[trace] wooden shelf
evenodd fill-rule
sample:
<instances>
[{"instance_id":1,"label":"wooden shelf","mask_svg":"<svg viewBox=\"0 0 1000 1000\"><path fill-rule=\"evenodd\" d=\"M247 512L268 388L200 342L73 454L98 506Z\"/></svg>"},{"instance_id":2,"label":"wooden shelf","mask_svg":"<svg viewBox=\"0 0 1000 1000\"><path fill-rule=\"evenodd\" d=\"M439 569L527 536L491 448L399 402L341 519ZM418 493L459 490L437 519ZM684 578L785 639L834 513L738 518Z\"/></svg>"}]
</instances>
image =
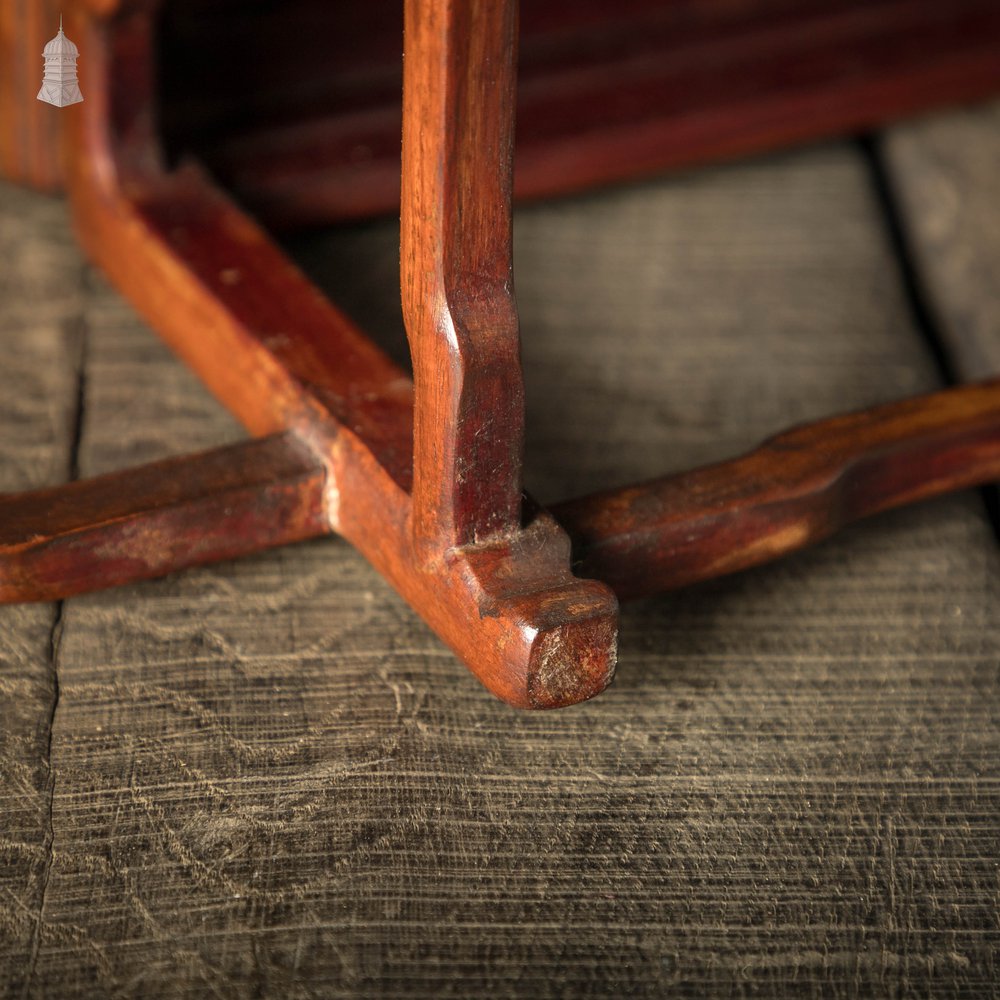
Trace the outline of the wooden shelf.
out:
<instances>
[{"instance_id":1,"label":"wooden shelf","mask_svg":"<svg viewBox=\"0 0 1000 1000\"><path fill-rule=\"evenodd\" d=\"M521 25L515 186L518 198L536 198L835 134L861 131L928 107L974 100L1000 89L1000 7L992 0L833 0L818 6L778 0L749 2L630 0L618 3L547 1L524 5ZM398 211L402 60L402 8L310 0L246 8L229 4L167 4L161 36L162 116L166 146L171 160L193 153L245 204L271 225L309 224Z\"/></svg>"}]
</instances>

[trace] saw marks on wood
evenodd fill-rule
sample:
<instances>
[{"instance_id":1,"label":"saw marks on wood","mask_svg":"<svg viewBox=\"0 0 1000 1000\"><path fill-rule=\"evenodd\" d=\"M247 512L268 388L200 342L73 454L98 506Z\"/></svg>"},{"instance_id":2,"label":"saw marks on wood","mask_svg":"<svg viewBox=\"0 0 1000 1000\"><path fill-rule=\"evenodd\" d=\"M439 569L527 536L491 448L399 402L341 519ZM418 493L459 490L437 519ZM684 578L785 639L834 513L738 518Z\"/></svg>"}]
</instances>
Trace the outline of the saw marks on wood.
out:
<instances>
[{"instance_id":1,"label":"saw marks on wood","mask_svg":"<svg viewBox=\"0 0 1000 1000\"><path fill-rule=\"evenodd\" d=\"M72 476L83 344L84 267L71 235L63 202L0 185L0 339L3 359L0 373L0 491L16 491L56 484ZM60 637L59 609L52 605L0 606L0 938L0 988L15 996L32 985L40 948L50 939L42 912L54 858L52 838L53 771L50 750L51 727L58 700L56 668Z\"/></svg>"}]
</instances>

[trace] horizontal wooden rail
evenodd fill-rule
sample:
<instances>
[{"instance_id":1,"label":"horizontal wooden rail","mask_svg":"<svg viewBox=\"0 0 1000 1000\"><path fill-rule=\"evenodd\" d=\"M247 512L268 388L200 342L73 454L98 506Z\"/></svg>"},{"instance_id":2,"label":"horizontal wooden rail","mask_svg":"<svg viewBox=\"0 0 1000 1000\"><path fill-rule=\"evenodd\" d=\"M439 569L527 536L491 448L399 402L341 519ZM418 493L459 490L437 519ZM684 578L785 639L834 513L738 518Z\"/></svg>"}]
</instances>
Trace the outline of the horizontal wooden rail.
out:
<instances>
[{"instance_id":1,"label":"horizontal wooden rail","mask_svg":"<svg viewBox=\"0 0 1000 1000\"><path fill-rule=\"evenodd\" d=\"M212 451L170 459L53 488L0 496L0 602L51 600L160 575L199 564L226 559L330 532L324 499L325 469L291 434L279 434Z\"/></svg>"},{"instance_id":2,"label":"horizontal wooden rail","mask_svg":"<svg viewBox=\"0 0 1000 1000\"><path fill-rule=\"evenodd\" d=\"M848 523L893 507L1000 479L1000 380L990 380L813 423L782 433L743 457L629 487L601 492L554 506L552 514L574 539L574 571L606 582L624 599L676 588L764 563L824 538Z\"/></svg>"},{"instance_id":3,"label":"horizontal wooden rail","mask_svg":"<svg viewBox=\"0 0 1000 1000\"><path fill-rule=\"evenodd\" d=\"M765 563L823 538L857 520L897 506L1000 479L1000 378L811 423L778 435L743 457L644 483L560 503L551 512L573 541L573 571L610 585L621 600L672 589ZM159 575L166 572L332 532L325 469L293 433L284 433L44 490L0 496L0 602L48 600ZM507 595L529 596L544 574L544 546L561 549L550 516L538 511L517 547L505 542L454 549L453 560L473 563L492 576ZM510 561L519 549L523 565Z\"/></svg>"},{"instance_id":4,"label":"horizontal wooden rail","mask_svg":"<svg viewBox=\"0 0 1000 1000\"><path fill-rule=\"evenodd\" d=\"M518 197L535 198L847 132L862 131L929 107L981 99L1000 90L1000 8L994 0L825 0L821 3L628 0L611 3L534 0L521 6L516 188ZM227 5L167 4L164 13L162 112L169 145L175 153L193 152L268 225L296 225L398 211L400 202L401 7L340 0L299 0L281 5L245 5L236 19ZM248 82L242 67L251 63L262 79ZM212 42L223 35L233 40L228 52Z\"/></svg>"}]
</instances>

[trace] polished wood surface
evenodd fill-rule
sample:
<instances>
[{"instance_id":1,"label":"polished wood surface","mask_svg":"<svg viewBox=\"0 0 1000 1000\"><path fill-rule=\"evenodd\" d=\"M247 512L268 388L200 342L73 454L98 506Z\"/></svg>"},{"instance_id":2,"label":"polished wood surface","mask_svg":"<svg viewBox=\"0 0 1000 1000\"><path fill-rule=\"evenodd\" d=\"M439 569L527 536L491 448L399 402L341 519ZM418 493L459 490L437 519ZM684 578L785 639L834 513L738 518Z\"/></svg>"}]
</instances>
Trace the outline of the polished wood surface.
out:
<instances>
[{"instance_id":1,"label":"polished wood surface","mask_svg":"<svg viewBox=\"0 0 1000 1000\"><path fill-rule=\"evenodd\" d=\"M852 130L869 129L923 109L983 98L999 88L1000 12L991 0L828 0L813 4L779 0L732 2L633 0L617 3L536 0L522 10L519 81L517 194L535 198ZM157 112L170 162L195 154L261 218L274 225L302 225L399 209L403 5L314 0L248 6L230 1L176 0L162 6L155 57L158 86ZM47 188L60 185L65 171L58 155L58 114L36 106L41 45L50 37L59 12L49 0L5 1L0 7L0 119L14 124L0 132L0 173ZM94 11L109 11L113 5L96 2Z\"/></svg>"},{"instance_id":2,"label":"polished wood surface","mask_svg":"<svg viewBox=\"0 0 1000 1000\"><path fill-rule=\"evenodd\" d=\"M291 435L275 435L203 454L179 457L54 488L0 496L0 602L57 600L129 581L153 578L176 569L226 559L320 535L329 529L323 505L324 470Z\"/></svg>"},{"instance_id":3,"label":"polished wood surface","mask_svg":"<svg viewBox=\"0 0 1000 1000\"><path fill-rule=\"evenodd\" d=\"M744 570L813 544L854 522L892 508L1000 479L1000 380L989 380L787 430L743 457L645 483L561 502L546 516L532 504L532 525L461 553L497 591L484 601L495 609L504 595L538 602L548 576L556 587L568 584L564 565L570 549L557 524L573 539L573 572L609 585L620 599L636 598ZM331 532L324 465L309 454L295 434L285 433L50 489L0 497L0 601L54 600ZM452 548L447 558L457 566L459 550ZM373 520L368 531L384 530Z\"/></svg>"},{"instance_id":4,"label":"polished wood surface","mask_svg":"<svg viewBox=\"0 0 1000 1000\"><path fill-rule=\"evenodd\" d=\"M511 269L511 216L517 4L409 0L406 6L401 283L416 384L313 286L261 228L194 158L173 164L157 129L159 22L155 4L96 2L79 8L67 27L87 56L80 68L85 100L66 120L69 188L77 231L89 254L224 404L262 441L141 471L131 487L127 474L3 502L14 526L0 541L0 566L7 598L46 598L115 582L332 530L360 549L493 693L516 706L542 708L570 705L603 691L615 671L618 623L616 591L628 596L745 568L822 537L845 522L899 504L996 478L1000 435L995 381L832 420L779 436L746 459L544 510L522 494L523 386ZM878 5L873 23L923 27L924 5ZM557 157L545 159L545 176L569 189L595 176L568 173ZM591 141L622 154L600 116ZM978 88L986 79L973 58L958 78ZM641 143L663 124L652 118L629 133ZM870 24L852 4L844 4L845 25ZM203 549L192 545L194 512L204 521ZM854 107L853 82L841 80L839 95ZM880 78L863 92L879 108ZM634 146L630 162L640 173L647 164ZM48 527L34 515L39 499L47 506ZM596 39L608 25L597 18L589 27ZM156 487L163 473L176 478L170 489ZM122 554L123 539L135 541L132 556ZM824 129L845 122L831 114Z\"/></svg>"},{"instance_id":5,"label":"polished wood surface","mask_svg":"<svg viewBox=\"0 0 1000 1000\"><path fill-rule=\"evenodd\" d=\"M517 24L517 3L419 0L406 5L401 250L401 289L415 380L413 522L416 545L426 545L433 558L450 548L513 532L520 528L524 423L524 389L519 354L519 331L513 284L511 211Z\"/></svg>"}]
</instances>

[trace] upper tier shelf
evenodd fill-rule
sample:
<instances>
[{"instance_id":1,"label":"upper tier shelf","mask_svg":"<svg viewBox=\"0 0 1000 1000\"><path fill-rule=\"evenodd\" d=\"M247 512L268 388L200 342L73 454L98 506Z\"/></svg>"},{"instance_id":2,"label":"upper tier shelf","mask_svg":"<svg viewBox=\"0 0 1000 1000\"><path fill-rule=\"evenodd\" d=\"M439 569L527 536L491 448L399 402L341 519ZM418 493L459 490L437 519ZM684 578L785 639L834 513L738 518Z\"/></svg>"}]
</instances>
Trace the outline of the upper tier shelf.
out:
<instances>
[{"instance_id":1,"label":"upper tier shelf","mask_svg":"<svg viewBox=\"0 0 1000 1000\"><path fill-rule=\"evenodd\" d=\"M929 107L979 99L1000 91L1000 4L993 0L685 0L526 0L522 7L516 173L519 197L540 197L829 135L860 131ZM398 211L401 114L402 4L341 0L249 3L184 1L165 5L160 32L161 116L166 148L172 160L194 153L252 210L273 226L311 224Z\"/></svg>"}]
</instances>

